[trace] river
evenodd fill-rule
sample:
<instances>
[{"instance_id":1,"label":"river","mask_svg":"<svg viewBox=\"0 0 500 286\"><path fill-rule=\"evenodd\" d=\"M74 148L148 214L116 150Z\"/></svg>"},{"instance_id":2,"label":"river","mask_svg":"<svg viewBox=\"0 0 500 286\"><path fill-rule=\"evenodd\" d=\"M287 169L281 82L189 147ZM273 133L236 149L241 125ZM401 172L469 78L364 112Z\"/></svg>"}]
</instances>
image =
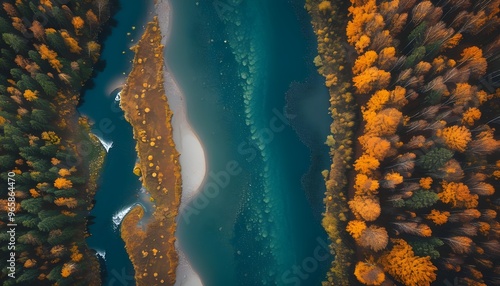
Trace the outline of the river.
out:
<instances>
[{"instance_id":1,"label":"river","mask_svg":"<svg viewBox=\"0 0 500 286\"><path fill-rule=\"evenodd\" d=\"M185 96L188 117L204 146L207 164L207 176L201 188L202 193L189 203L189 212L180 213L177 236L181 247L206 286L233 285L319 285L332 259L327 250L327 236L320 224L324 187L320 171L329 167L328 150L323 143L329 131L328 93L312 62L316 52L316 41L302 0L250 1L235 0L221 1L172 0L173 20L170 42L166 48L166 62ZM132 53L128 49L143 31L142 27L149 16L149 7L142 1L119 1L122 7L115 14L110 33L105 40L101 58L105 64L85 90L83 103L78 110L95 122L93 132L105 141L112 144L102 170L90 231L92 235L87 240L91 248L105 256L106 274L104 285L133 285L133 268L127 256L117 226L124 212L135 203L145 203L145 198L140 195L140 182L131 172L136 159L131 127L124 119L115 97L131 66ZM221 192L210 193L216 185Z\"/></svg>"},{"instance_id":2,"label":"river","mask_svg":"<svg viewBox=\"0 0 500 286\"><path fill-rule=\"evenodd\" d=\"M94 124L92 132L104 141L112 145L106 157L99 181L98 189L95 198L96 202L91 214L94 218L93 223L89 228L91 235L87 240L88 245L104 257L106 269L103 285L133 285L134 270L125 249L123 241L120 236L119 224L127 209L134 204L142 201L140 194L141 184L138 179L132 172L136 159L135 142L132 136L132 129L130 125L124 118L118 102L115 98L119 90L132 66L133 52L128 49L140 38L143 31L143 27L150 15L152 1L134 0L118 1L119 7L115 7L116 11L106 34L98 70L93 79L85 88L83 95L83 101L78 109L80 113L89 117Z\"/></svg>"},{"instance_id":3,"label":"river","mask_svg":"<svg viewBox=\"0 0 500 286\"><path fill-rule=\"evenodd\" d=\"M205 285L319 285L333 257L327 256L326 235L320 224L324 188L320 172L329 166L328 151L323 143L328 133L328 95L323 79L318 76L312 63L316 50L316 42L303 1L240 1L212 1L172 0L173 19L171 39L166 51L166 60L186 98L189 119L205 147L208 174L199 194L179 217L178 236L181 246Z\"/></svg>"}]
</instances>

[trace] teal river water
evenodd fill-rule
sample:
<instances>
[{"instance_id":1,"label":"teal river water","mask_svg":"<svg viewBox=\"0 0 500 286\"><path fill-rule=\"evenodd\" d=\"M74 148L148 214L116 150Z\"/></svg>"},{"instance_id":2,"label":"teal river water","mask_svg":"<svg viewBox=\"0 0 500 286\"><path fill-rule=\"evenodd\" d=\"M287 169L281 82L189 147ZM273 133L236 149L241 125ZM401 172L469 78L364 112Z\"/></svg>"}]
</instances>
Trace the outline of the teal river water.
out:
<instances>
[{"instance_id":1,"label":"teal river water","mask_svg":"<svg viewBox=\"0 0 500 286\"><path fill-rule=\"evenodd\" d=\"M327 237L320 224L324 188L320 171L329 167L328 150L323 143L328 133L328 94L312 63L316 50L315 38L302 0L232 0L218 1L172 0L173 20L171 39L166 51L166 60L185 97L189 119L205 148L208 175L199 194L179 216L177 236L181 246L205 285L319 285L333 257L326 254ZM98 123L108 118L115 128L101 137L115 142L106 160L93 214L96 222L90 228L92 235L88 240L91 247L106 253L107 283L119 282L123 274L133 273L117 231L113 229L112 216L139 200L136 196L140 187L137 178L131 172L135 159L131 129L116 109L113 95L108 96L110 83L130 68L130 53L121 54L141 29L131 31L131 26L141 27L148 11L137 1L121 1L122 9L115 15L116 23L106 40L103 55L106 66L94 79L94 85L87 90L80 111ZM133 32L130 37L124 36L127 32Z\"/></svg>"},{"instance_id":2,"label":"teal river water","mask_svg":"<svg viewBox=\"0 0 500 286\"><path fill-rule=\"evenodd\" d=\"M123 118L123 113L115 99L116 91L112 92L126 76L122 73L130 72L133 52L128 49L133 45L132 39L136 40L140 38L143 30L143 26L148 19L150 7L141 0L119 1L120 5L111 23L110 32L107 36L103 46L102 57L104 68L96 73L95 77L85 90L82 104L79 108L80 113L88 116L94 123L93 132L106 141L113 142L113 146L109 151L101 174L99 188L95 197L96 203L91 213L95 218L90 226L91 237L86 240L90 246L101 253L105 253L106 276L103 285L133 285L133 267L128 257L118 229L112 220L119 212L141 200L137 198L141 185L136 176L131 173L136 160L135 143L132 137L132 129L129 123Z\"/></svg>"}]
</instances>

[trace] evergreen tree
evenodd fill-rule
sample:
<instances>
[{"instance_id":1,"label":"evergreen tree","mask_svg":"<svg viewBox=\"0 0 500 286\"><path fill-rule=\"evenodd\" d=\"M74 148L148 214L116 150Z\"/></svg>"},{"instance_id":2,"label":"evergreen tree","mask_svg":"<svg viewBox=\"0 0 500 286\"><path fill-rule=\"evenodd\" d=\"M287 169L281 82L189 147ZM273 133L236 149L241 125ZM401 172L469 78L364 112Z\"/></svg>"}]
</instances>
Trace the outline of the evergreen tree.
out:
<instances>
[{"instance_id":1,"label":"evergreen tree","mask_svg":"<svg viewBox=\"0 0 500 286\"><path fill-rule=\"evenodd\" d=\"M429 207L433 205L437 202L439 198L437 194L431 191L425 190L419 190L415 192L414 192L412 196L413 197L411 197L405 201L405 206L411 209L416 209L425 208Z\"/></svg>"},{"instance_id":2,"label":"evergreen tree","mask_svg":"<svg viewBox=\"0 0 500 286\"><path fill-rule=\"evenodd\" d=\"M47 61L43 60L38 52L34 50L30 50L28 53L28 57L33 61L39 66L40 66L42 70L47 70L49 67L49 63L48 65Z\"/></svg>"},{"instance_id":3,"label":"evergreen tree","mask_svg":"<svg viewBox=\"0 0 500 286\"><path fill-rule=\"evenodd\" d=\"M62 37L58 32L52 32L54 33L49 33L46 35L47 41L50 47L51 48L55 50L59 55L63 56L67 56L68 54L68 48L67 48L63 38Z\"/></svg>"},{"instance_id":4,"label":"evergreen tree","mask_svg":"<svg viewBox=\"0 0 500 286\"><path fill-rule=\"evenodd\" d=\"M6 20L2 17L0 17L0 34L6 33L10 33L14 32L14 30L10 22Z\"/></svg>"},{"instance_id":5,"label":"evergreen tree","mask_svg":"<svg viewBox=\"0 0 500 286\"><path fill-rule=\"evenodd\" d=\"M24 73L21 77L21 81L20 79L17 83L18 88L22 91L29 90L36 91L40 89L40 87L38 84L32 77L25 74Z\"/></svg>"},{"instance_id":6,"label":"evergreen tree","mask_svg":"<svg viewBox=\"0 0 500 286\"><path fill-rule=\"evenodd\" d=\"M43 200L40 198L29 198L21 201L21 207L29 213L34 214L38 214L43 208Z\"/></svg>"},{"instance_id":7,"label":"evergreen tree","mask_svg":"<svg viewBox=\"0 0 500 286\"><path fill-rule=\"evenodd\" d=\"M424 36L424 34L427 28L427 24L425 21L421 23L409 34L408 39L410 44L411 42L413 45L414 46L420 46L422 43Z\"/></svg>"},{"instance_id":8,"label":"evergreen tree","mask_svg":"<svg viewBox=\"0 0 500 286\"><path fill-rule=\"evenodd\" d=\"M47 275L47 279L48 279L55 282L59 281L62 277L61 274L62 266L61 264L56 266L50 271L51 272Z\"/></svg>"},{"instance_id":9,"label":"evergreen tree","mask_svg":"<svg viewBox=\"0 0 500 286\"><path fill-rule=\"evenodd\" d=\"M45 156L45 158L51 158L55 156L57 152L58 148L58 146L53 144L47 144L44 146L40 147L41 154Z\"/></svg>"},{"instance_id":10,"label":"evergreen tree","mask_svg":"<svg viewBox=\"0 0 500 286\"><path fill-rule=\"evenodd\" d=\"M70 218L64 215L60 214L60 215L48 217L44 219L41 220L38 224L38 228L42 231L49 232L50 230L63 228L66 224L70 222Z\"/></svg>"},{"instance_id":11,"label":"evergreen tree","mask_svg":"<svg viewBox=\"0 0 500 286\"><path fill-rule=\"evenodd\" d=\"M78 232L75 228L69 226L62 230L61 230L59 234L55 235L53 234L49 234L49 236L47 240L50 245L56 245L63 244L67 242L73 238Z\"/></svg>"},{"instance_id":12,"label":"evergreen tree","mask_svg":"<svg viewBox=\"0 0 500 286\"><path fill-rule=\"evenodd\" d=\"M445 148L433 148L433 149L424 155L420 157L420 159L418 162L421 167L427 170L432 172L435 171L444 166L445 163L452 158L454 154L453 151L451 151Z\"/></svg>"},{"instance_id":13,"label":"evergreen tree","mask_svg":"<svg viewBox=\"0 0 500 286\"><path fill-rule=\"evenodd\" d=\"M3 33L2 35L2 39L18 54L20 54L26 52L28 47L28 41L23 38L17 35L10 33Z\"/></svg>"},{"instance_id":14,"label":"evergreen tree","mask_svg":"<svg viewBox=\"0 0 500 286\"><path fill-rule=\"evenodd\" d=\"M23 273L15 280L19 285L23 285L23 283L32 283L35 281L39 274L39 270L35 268L36 269L25 269L19 273Z\"/></svg>"},{"instance_id":15,"label":"evergreen tree","mask_svg":"<svg viewBox=\"0 0 500 286\"><path fill-rule=\"evenodd\" d=\"M52 12L57 23L59 24L60 28L66 28L70 26L71 25L69 21L66 17L66 16L62 10L62 9L56 6L55 5L52 9Z\"/></svg>"},{"instance_id":16,"label":"evergreen tree","mask_svg":"<svg viewBox=\"0 0 500 286\"><path fill-rule=\"evenodd\" d=\"M3 171L11 171L14 166L15 166L15 162L16 158L13 155L7 154L3 155L0 155L0 170Z\"/></svg>"},{"instance_id":17,"label":"evergreen tree","mask_svg":"<svg viewBox=\"0 0 500 286\"><path fill-rule=\"evenodd\" d=\"M413 52L407 58L405 64L405 68L409 68L413 67L425 57L426 53L426 48L423 46L421 46L413 50Z\"/></svg>"},{"instance_id":18,"label":"evergreen tree","mask_svg":"<svg viewBox=\"0 0 500 286\"><path fill-rule=\"evenodd\" d=\"M15 113L17 109L17 107L15 103L9 98L5 95L4 94L0 94L0 108L5 111L12 113Z\"/></svg>"},{"instance_id":19,"label":"evergreen tree","mask_svg":"<svg viewBox=\"0 0 500 286\"><path fill-rule=\"evenodd\" d=\"M50 164L47 160L41 159L35 160L37 161L32 162L32 164L34 171L43 172L47 172L45 171L49 169Z\"/></svg>"},{"instance_id":20,"label":"evergreen tree","mask_svg":"<svg viewBox=\"0 0 500 286\"><path fill-rule=\"evenodd\" d=\"M439 247L444 245L443 241L435 237L431 237L433 238L423 238L416 240L410 240L408 241L416 255L422 257L429 256L433 259L436 259L440 257L440 253L439 252L436 248L440 248Z\"/></svg>"},{"instance_id":21,"label":"evergreen tree","mask_svg":"<svg viewBox=\"0 0 500 286\"><path fill-rule=\"evenodd\" d=\"M17 68L14 68L10 70L10 74L11 74L14 80L20 80L22 77L24 73L21 69Z\"/></svg>"},{"instance_id":22,"label":"evergreen tree","mask_svg":"<svg viewBox=\"0 0 500 286\"><path fill-rule=\"evenodd\" d=\"M37 73L35 77L36 81L39 83L43 90L45 94L51 98L55 97L57 94L58 89L56 85L52 80L50 77L45 74L39 73Z\"/></svg>"},{"instance_id":23,"label":"evergreen tree","mask_svg":"<svg viewBox=\"0 0 500 286\"><path fill-rule=\"evenodd\" d=\"M40 219L36 216L27 215L23 215L24 217L24 218L21 223L24 226L30 228L36 228L38 224L40 221ZM19 219L19 216L18 217Z\"/></svg>"},{"instance_id":24,"label":"evergreen tree","mask_svg":"<svg viewBox=\"0 0 500 286\"><path fill-rule=\"evenodd\" d=\"M46 125L48 124L51 117L49 113L43 110L39 109L33 109L31 113L31 118L41 123Z\"/></svg>"}]
</instances>

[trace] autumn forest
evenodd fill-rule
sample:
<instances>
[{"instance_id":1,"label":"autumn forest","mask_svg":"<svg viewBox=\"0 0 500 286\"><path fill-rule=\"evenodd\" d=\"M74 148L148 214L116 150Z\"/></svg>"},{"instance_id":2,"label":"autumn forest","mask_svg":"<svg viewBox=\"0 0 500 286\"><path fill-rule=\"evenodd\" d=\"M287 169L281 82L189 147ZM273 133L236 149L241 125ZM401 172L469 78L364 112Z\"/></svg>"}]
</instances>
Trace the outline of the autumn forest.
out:
<instances>
[{"instance_id":1,"label":"autumn forest","mask_svg":"<svg viewBox=\"0 0 500 286\"><path fill-rule=\"evenodd\" d=\"M4 285L98 285L100 280L98 263L94 253L89 250L85 242L87 220L96 186L97 171L102 160L102 148L96 138L89 133L89 126L85 118L81 118L75 113L82 86L91 76L101 48L96 39L101 25L109 16L104 1L43 1L3 1L0 13L0 121L0 183L15 193L16 206L14 212L17 225L15 249L8 249L9 233L4 231L8 222L6 192L2 197L0 219L2 248L1 277ZM5 258L11 250L15 250L17 263L10 273L17 273L6 279L9 262Z\"/></svg>"},{"instance_id":2,"label":"autumn forest","mask_svg":"<svg viewBox=\"0 0 500 286\"><path fill-rule=\"evenodd\" d=\"M347 5L337 1L308 1L307 7L312 15L319 42L319 55L316 60L319 72L324 75L331 94L332 134L326 142L331 147L332 169L324 173L327 187L323 224L332 241L331 247L338 255L331 268L325 285L351 285L352 281L366 285L449 285L455 280L464 285L498 285L500 281L499 257L500 253L500 226L497 215L500 201L496 190L500 176L500 144L498 131L500 94L498 79L485 82L500 66L499 1L427 1L399 0L387 1L352 0ZM343 169L349 171L344 177Z\"/></svg>"},{"instance_id":3,"label":"autumn forest","mask_svg":"<svg viewBox=\"0 0 500 286\"><path fill-rule=\"evenodd\" d=\"M500 0L306 0L301 3L315 45L311 69L329 99L329 135L324 138L329 151L323 151L330 169L316 172L321 184L317 227L328 240L330 253L323 274L311 274L321 268L319 260L310 275L324 275L322 285L464 285L479 286L500 285L500 199L498 189L500 184ZM87 242L100 172L107 152L91 130L93 121L77 112L85 85L90 85L100 65L101 47L113 24L113 4L105 0L2 0L0 10L0 243L1 285L104 285L105 269ZM153 215L149 224L140 225L144 211L137 206L125 218L121 231L136 274L129 277L140 285L152 284L175 285L177 265L190 269L184 253L179 254L177 230L179 209L185 177L181 145L174 141L179 123L168 105L174 93L173 110L183 110L183 94L175 99L174 81L163 54L166 21L159 12L134 51L132 75L124 84L122 108L134 128L138 159L134 170L145 190ZM237 285L247 285L253 278L267 285L285 285L273 268L256 271L261 262L279 265L276 229L284 232L276 218L293 220L271 213L284 202L279 191L273 201L267 195L282 187L269 188L253 210L250 198L229 215L218 200L245 189L241 201L261 192L255 178L268 178L243 164L235 165L242 171L226 180L230 191L224 185L184 228L200 227L223 251L204 254L225 253L219 258L236 263L227 268L246 275ZM223 44L211 38L200 45L208 55L218 47L227 53L224 60L244 71L233 88L250 93L240 98L245 108L269 80L259 74L265 49L253 42L254 29L242 30L245 17L235 11L256 12L237 1L225 1L224 11L202 11L212 15L215 25L228 25ZM214 111L227 113L221 122L247 122L239 131L250 129L252 141L257 137L252 114L239 114L235 106ZM215 84L221 83L220 93L228 92L222 70L217 69ZM251 151L262 155L263 166L267 166L267 143ZM206 220L234 216L234 221L223 226ZM257 234L263 220L271 230ZM219 108L208 100L202 109ZM209 266L198 278L210 277ZM192 85L211 79L199 76ZM213 29L208 25L192 33ZM217 93L203 84L203 91ZM221 237L231 238L226 247ZM205 230L216 226L215 234ZM217 215L206 215L210 209ZM210 65L220 60L209 59Z\"/></svg>"}]
</instances>

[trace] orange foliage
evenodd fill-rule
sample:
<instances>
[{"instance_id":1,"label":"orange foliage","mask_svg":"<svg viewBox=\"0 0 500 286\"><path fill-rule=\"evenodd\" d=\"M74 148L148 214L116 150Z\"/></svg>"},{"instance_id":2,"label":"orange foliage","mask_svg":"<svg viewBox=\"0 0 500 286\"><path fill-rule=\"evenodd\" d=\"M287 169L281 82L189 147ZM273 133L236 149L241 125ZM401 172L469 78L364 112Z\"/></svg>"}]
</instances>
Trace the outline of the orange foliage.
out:
<instances>
[{"instance_id":1,"label":"orange foliage","mask_svg":"<svg viewBox=\"0 0 500 286\"><path fill-rule=\"evenodd\" d=\"M417 25L423 21L426 17L430 15L433 11L434 6L431 1L422 1L414 7L412 11L412 21Z\"/></svg>"},{"instance_id":2,"label":"orange foliage","mask_svg":"<svg viewBox=\"0 0 500 286\"><path fill-rule=\"evenodd\" d=\"M378 65L381 68L385 70L389 70L395 63L397 61L395 48L391 46L392 47L386 47L381 50L379 54Z\"/></svg>"},{"instance_id":3,"label":"orange foliage","mask_svg":"<svg viewBox=\"0 0 500 286\"><path fill-rule=\"evenodd\" d=\"M457 33L454 35L445 42L442 47L444 49L450 49L456 47L462 38L462 34L458 33Z\"/></svg>"},{"instance_id":4,"label":"orange foliage","mask_svg":"<svg viewBox=\"0 0 500 286\"><path fill-rule=\"evenodd\" d=\"M403 176L397 172L391 172L389 173L388 173L384 176L384 180L389 181L390 181L389 185L398 185L402 183L403 181Z\"/></svg>"},{"instance_id":5,"label":"orange foliage","mask_svg":"<svg viewBox=\"0 0 500 286\"><path fill-rule=\"evenodd\" d=\"M70 180L63 178L57 178L54 183L54 187L58 188L59 189L67 189L72 188L72 182Z\"/></svg>"},{"instance_id":6,"label":"orange foliage","mask_svg":"<svg viewBox=\"0 0 500 286\"><path fill-rule=\"evenodd\" d=\"M371 41L370 37L366 35L362 35L359 40L355 43L355 49L356 49L358 53L362 53L366 47L367 47L370 45Z\"/></svg>"},{"instance_id":7,"label":"orange foliage","mask_svg":"<svg viewBox=\"0 0 500 286\"><path fill-rule=\"evenodd\" d=\"M488 235L491 228L490 224L489 224L485 222L479 222L479 230L481 234L486 236L487 235Z\"/></svg>"},{"instance_id":8,"label":"orange foliage","mask_svg":"<svg viewBox=\"0 0 500 286\"><path fill-rule=\"evenodd\" d=\"M44 27L40 22L35 20L36 21L33 21L32 25L29 29L33 32L34 37L39 41L44 41L45 35L45 31Z\"/></svg>"},{"instance_id":9,"label":"orange foliage","mask_svg":"<svg viewBox=\"0 0 500 286\"><path fill-rule=\"evenodd\" d=\"M98 59L100 55L100 50L101 46L96 42L95 41L91 41L87 43L87 50L89 54L89 57L90 55L95 63Z\"/></svg>"},{"instance_id":10,"label":"orange foliage","mask_svg":"<svg viewBox=\"0 0 500 286\"><path fill-rule=\"evenodd\" d=\"M86 13L86 18L88 22L91 26L97 26L99 23L98 19L94 12L93 11L89 9Z\"/></svg>"},{"instance_id":11,"label":"orange foliage","mask_svg":"<svg viewBox=\"0 0 500 286\"><path fill-rule=\"evenodd\" d=\"M5 2L1 5L3 5L3 8L10 17L16 17L18 16L16 8L11 4L6 2Z\"/></svg>"},{"instance_id":12,"label":"orange foliage","mask_svg":"<svg viewBox=\"0 0 500 286\"><path fill-rule=\"evenodd\" d=\"M424 75L428 73L432 67L433 66L429 63L424 61L420 61L415 67L414 71L416 75Z\"/></svg>"},{"instance_id":13,"label":"orange foliage","mask_svg":"<svg viewBox=\"0 0 500 286\"><path fill-rule=\"evenodd\" d=\"M423 257L415 256L411 246L402 239L394 239L393 241L394 245L392 249L381 257L380 262L383 266L385 271L391 275L397 280L405 285L412 286L419 286L430 285L436 278L437 267L433 265L429 256Z\"/></svg>"},{"instance_id":14,"label":"orange foliage","mask_svg":"<svg viewBox=\"0 0 500 286\"><path fill-rule=\"evenodd\" d=\"M453 251L454 252L458 254L463 254L470 253L472 249L471 248L473 242L471 238L464 236L454 236L443 240L450 246Z\"/></svg>"},{"instance_id":15,"label":"orange foliage","mask_svg":"<svg viewBox=\"0 0 500 286\"><path fill-rule=\"evenodd\" d=\"M495 140L494 135L494 129L489 129L479 133L476 137L476 140L470 142L469 147L470 147L470 151L475 154L484 155L490 154L494 152L500 148L500 141Z\"/></svg>"},{"instance_id":16,"label":"orange foliage","mask_svg":"<svg viewBox=\"0 0 500 286\"><path fill-rule=\"evenodd\" d=\"M32 189L29 190L30 193L33 198L39 197L40 195L40 193L36 191L36 190L32 188Z\"/></svg>"},{"instance_id":17,"label":"orange foliage","mask_svg":"<svg viewBox=\"0 0 500 286\"><path fill-rule=\"evenodd\" d=\"M436 73L440 73L441 71L445 70L446 66L446 57L445 57L441 55L433 59L432 64L432 66L434 70Z\"/></svg>"},{"instance_id":18,"label":"orange foliage","mask_svg":"<svg viewBox=\"0 0 500 286\"><path fill-rule=\"evenodd\" d=\"M62 268L61 272L61 276L65 278L71 275L75 267L74 264L70 263L65 263Z\"/></svg>"},{"instance_id":19,"label":"orange foliage","mask_svg":"<svg viewBox=\"0 0 500 286\"><path fill-rule=\"evenodd\" d=\"M368 197L354 196L354 199L348 202L349 207L354 214L357 219L363 219L366 221L373 221L377 219L380 215L381 210L378 198L374 197Z\"/></svg>"},{"instance_id":20,"label":"orange foliage","mask_svg":"<svg viewBox=\"0 0 500 286\"><path fill-rule=\"evenodd\" d=\"M44 6L48 6L46 7L51 8L53 7L51 0L40 0L40 4Z\"/></svg>"},{"instance_id":21,"label":"orange foliage","mask_svg":"<svg viewBox=\"0 0 500 286\"><path fill-rule=\"evenodd\" d=\"M63 37L65 44L69 47L70 51L70 52L78 54L81 52L82 48L79 46L78 41L71 37L68 32L63 30L62 32L61 30L61 36Z\"/></svg>"},{"instance_id":22,"label":"orange foliage","mask_svg":"<svg viewBox=\"0 0 500 286\"><path fill-rule=\"evenodd\" d=\"M71 260L75 262L80 262L83 257L83 256L79 251L77 246L75 245L73 245L70 250L71 252Z\"/></svg>"},{"instance_id":23,"label":"orange foliage","mask_svg":"<svg viewBox=\"0 0 500 286\"><path fill-rule=\"evenodd\" d=\"M372 179L367 176L363 174L357 174L355 179L355 183L354 187L356 191L356 195L376 194L379 187L379 184L377 180Z\"/></svg>"},{"instance_id":24,"label":"orange foliage","mask_svg":"<svg viewBox=\"0 0 500 286\"><path fill-rule=\"evenodd\" d=\"M58 173L61 177L65 177L66 176L71 175L71 173L68 169L64 168L61 168L58 172Z\"/></svg>"},{"instance_id":25,"label":"orange foliage","mask_svg":"<svg viewBox=\"0 0 500 286\"><path fill-rule=\"evenodd\" d=\"M463 57L459 61L460 63L465 64L465 68L470 69L472 75L478 76L478 77L482 76L486 73L487 67L487 60L483 56L482 50L476 46L472 46L464 49L461 55Z\"/></svg>"},{"instance_id":26,"label":"orange foliage","mask_svg":"<svg viewBox=\"0 0 500 286\"><path fill-rule=\"evenodd\" d=\"M318 4L318 7L319 11L324 12L330 11L332 9L331 2L329 1L322 1L322 2Z\"/></svg>"},{"instance_id":27,"label":"orange foliage","mask_svg":"<svg viewBox=\"0 0 500 286\"><path fill-rule=\"evenodd\" d=\"M346 32L349 44L355 44L360 38L365 29L364 28L365 25L374 18L376 9L377 8L375 0L368 0L366 1L359 1L359 3L354 3L350 8L349 6L349 11L353 16L352 20L348 22Z\"/></svg>"},{"instance_id":28,"label":"orange foliage","mask_svg":"<svg viewBox=\"0 0 500 286\"><path fill-rule=\"evenodd\" d=\"M441 212L433 209L426 217L428 219L433 221L436 225L440 225L445 224L448 220L449 215L450 217L450 212L445 211Z\"/></svg>"},{"instance_id":29,"label":"orange foliage","mask_svg":"<svg viewBox=\"0 0 500 286\"><path fill-rule=\"evenodd\" d=\"M12 25L15 29L19 31L23 34L25 34L27 31L26 27L23 22L19 17L12 17Z\"/></svg>"},{"instance_id":30,"label":"orange foliage","mask_svg":"<svg viewBox=\"0 0 500 286\"><path fill-rule=\"evenodd\" d=\"M427 190L430 189L433 181L434 180L430 177L424 177L426 178L421 178L419 182L420 187Z\"/></svg>"},{"instance_id":31,"label":"orange foliage","mask_svg":"<svg viewBox=\"0 0 500 286\"><path fill-rule=\"evenodd\" d=\"M23 95L26 100L31 102L32 101L37 99L38 97L37 95L38 91L34 91L34 92L28 89L26 90L25 91Z\"/></svg>"},{"instance_id":32,"label":"orange foliage","mask_svg":"<svg viewBox=\"0 0 500 286\"><path fill-rule=\"evenodd\" d=\"M74 198L65 198L61 197L56 199L55 198L54 203L58 206L65 206L69 208L75 208L78 204L77 200Z\"/></svg>"},{"instance_id":33,"label":"orange foliage","mask_svg":"<svg viewBox=\"0 0 500 286\"><path fill-rule=\"evenodd\" d=\"M472 98L474 94L474 89L470 84L466 83L457 83L457 85L455 89L452 93L453 98L454 97L456 106L457 105L463 105L469 102Z\"/></svg>"},{"instance_id":34,"label":"orange foliage","mask_svg":"<svg viewBox=\"0 0 500 286\"><path fill-rule=\"evenodd\" d=\"M468 186L461 183L449 182L443 181L442 186L443 190L438 195L439 199L444 203L449 203L455 208L473 208L477 207L478 203L478 195L470 193Z\"/></svg>"},{"instance_id":35,"label":"orange foliage","mask_svg":"<svg viewBox=\"0 0 500 286\"><path fill-rule=\"evenodd\" d=\"M401 108L407 104L408 102L408 100L406 98L406 89L400 86L396 86L394 90L390 92L390 100L389 100L392 106L399 108Z\"/></svg>"},{"instance_id":36,"label":"orange foliage","mask_svg":"<svg viewBox=\"0 0 500 286\"><path fill-rule=\"evenodd\" d=\"M464 126L455 126L448 127L443 129L441 135L445 143L450 149L462 152L464 152L468 144L471 140L471 132Z\"/></svg>"},{"instance_id":37,"label":"orange foliage","mask_svg":"<svg viewBox=\"0 0 500 286\"><path fill-rule=\"evenodd\" d=\"M51 158L51 164L55 166L59 164L61 161L56 158Z\"/></svg>"},{"instance_id":38,"label":"orange foliage","mask_svg":"<svg viewBox=\"0 0 500 286\"><path fill-rule=\"evenodd\" d=\"M470 126L474 125L475 121L479 120L481 116L481 111L478 109L474 107L470 108L463 113L462 122L462 124L466 124Z\"/></svg>"},{"instance_id":39,"label":"orange foliage","mask_svg":"<svg viewBox=\"0 0 500 286\"><path fill-rule=\"evenodd\" d=\"M364 153L365 153L381 161L385 158L389 151L391 146L390 142L386 140L379 137L374 136L362 135L358 139L363 149Z\"/></svg>"},{"instance_id":40,"label":"orange foliage","mask_svg":"<svg viewBox=\"0 0 500 286\"><path fill-rule=\"evenodd\" d=\"M375 158L371 156L365 154L358 158L355 162L354 166L355 170L363 174L369 174L374 170L375 170L380 166L380 162Z\"/></svg>"},{"instance_id":41,"label":"orange foliage","mask_svg":"<svg viewBox=\"0 0 500 286\"><path fill-rule=\"evenodd\" d=\"M385 275L382 269L375 264L371 261L367 262L363 262L359 261L355 267L354 274L358 280L362 283L366 285L381 285L385 280Z\"/></svg>"},{"instance_id":42,"label":"orange foliage","mask_svg":"<svg viewBox=\"0 0 500 286\"><path fill-rule=\"evenodd\" d=\"M361 235L361 234L366 228L366 223L363 221L357 220L353 220L348 222L346 229L354 239L358 239Z\"/></svg>"},{"instance_id":43,"label":"orange foliage","mask_svg":"<svg viewBox=\"0 0 500 286\"><path fill-rule=\"evenodd\" d=\"M31 268L36 265L36 260L32 259L27 259L29 260L26 260L23 266L26 268Z\"/></svg>"},{"instance_id":44,"label":"orange foliage","mask_svg":"<svg viewBox=\"0 0 500 286\"><path fill-rule=\"evenodd\" d=\"M366 52L362 55L358 57L352 69L355 75L359 74L369 68L373 66L373 64L377 61L378 57L377 53L375 51L371 50Z\"/></svg>"},{"instance_id":45,"label":"orange foliage","mask_svg":"<svg viewBox=\"0 0 500 286\"><path fill-rule=\"evenodd\" d=\"M383 89L375 92L376 93L372 96L370 98L366 105L366 108L371 111L376 112L380 111L388 103L390 96L390 92L384 89Z\"/></svg>"},{"instance_id":46,"label":"orange foliage","mask_svg":"<svg viewBox=\"0 0 500 286\"><path fill-rule=\"evenodd\" d=\"M365 134L375 136L382 136L391 135L395 134L397 129L399 125L402 121L403 117L402 113L398 110L394 108L387 108L377 113L370 111L363 112L363 118L366 122L365 129Z\"/></svg>"},{"instance_id":47,"label":"orange foliage","mask_svg":"<svg viewBox=\"0 0 500 286\"><path fill-rule=\"evenodd\" d=\"M81 17L77 16L75 17L73 17L72 22L73 28L74 26L75 32L78 35L82 34L80 32L84 25L84 21Z\"/></svg>"},{"instance_id":48,"label":"orange foliage","mask_svg":"<svg viewBox=\"0 0 500 286\"><path fill-rule=\"evenodd\" d=\"M391 78L391 74L383 70L380 70L376 67L370 67L358 75L353 78L353 83L356 88L356 92L360 94L367 93L375 89L379 89L387 87L389 83Z\"/></svg>"},{"instance_id":49,"label":"orange foliage","mask_svg":"<svg viewBox=\"0 0 500 286\"><path fill-rule=\"evenodd\" d=\"M38 47L38 50L40 54L42 59L44 59L48 60L49 64L55 69L59 72L61 71L62 65L58 59L57 58L57 54L56 52L51 50L44 44L43 44Z\"/></svg>"},{"instance_id":50,"label":"orange foliage","mask_svg":"<svg viewBox=\"0 0 500 286\"><path fill-rule=\"evenodd\" d=\"M53 144L60 144L61 140L62 139L58 136L56 134L54 131L47 131L49 132L43 131L45 132L42 132L41 136L43 140L49 141Z\"/></svg>"},{"instance_id":51,"label":"orange foliage","mask_svg":"<svg viewBox=\"0 0 500 286\"><path fill-rule=\"evenodd\" d=\"M495 187L492 185L484 182L480 182L471 188L471 189L473 192L479 195L484 196L490 196L494 194L495 192Z\"/></svg>"},{"instance_id":52,"label":"orange foliage","mask_svg":"<svg viewBox=\"0 0 500 286\"><path fill-rule=\"evenodd\" d=\"M385 249L388 243L388 233L384 227L379 227L372 225L363 231L362 231L361 235L356 241L360 246L371 249L376 252Z\"/></svg>"}]
</instances>

